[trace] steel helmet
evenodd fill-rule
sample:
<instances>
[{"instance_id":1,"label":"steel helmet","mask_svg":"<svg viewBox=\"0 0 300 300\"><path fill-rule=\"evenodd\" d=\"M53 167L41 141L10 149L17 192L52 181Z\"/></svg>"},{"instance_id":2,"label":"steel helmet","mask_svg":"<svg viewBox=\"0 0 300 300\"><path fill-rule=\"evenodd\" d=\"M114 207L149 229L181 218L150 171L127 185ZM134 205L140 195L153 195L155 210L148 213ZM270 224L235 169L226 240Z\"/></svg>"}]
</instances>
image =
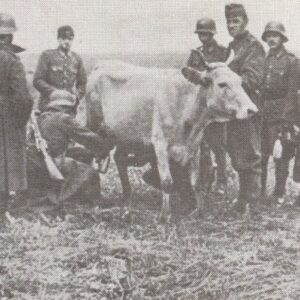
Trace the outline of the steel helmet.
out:
<instances>
[{"instance_id":1,"label":"steel helmet","mask_svg":"<svg viewBox=\"0 0 300 300\"><path fill-rule=\"evenodd\" d=\"M0 34L10 34L14 33L17 29L14 18L10 15L2 13L0 13Z\"/></svg>"},{"instance_id":2,"label":"steel helmet","mask_svg":"<svg viewBox=\"0 0 300 300\"><path fill-rule=\"evenodd\" d=\"M284 25L280 22L274 21L270 21L272 22L267 23L265 27L265 29L262 35L262 40L265 41L266 41L266 33L271 32L276 32L280 34L283 38L284 42L287 42L288 40L288 38L287 38Z\"/></svg>"},{"instance_id":3,"label":"steel helmet","mask_svg":"<svg viewBox=\"0 0 300 300\"><path fill-rule=\"evenodd\" d=\"M216 33L216 25L214 20L207 18L201 18L203 19L199 19L196 24L196 28L194 33L198 33L203 32L214 34Z\"/></svg>"}]
</instances>

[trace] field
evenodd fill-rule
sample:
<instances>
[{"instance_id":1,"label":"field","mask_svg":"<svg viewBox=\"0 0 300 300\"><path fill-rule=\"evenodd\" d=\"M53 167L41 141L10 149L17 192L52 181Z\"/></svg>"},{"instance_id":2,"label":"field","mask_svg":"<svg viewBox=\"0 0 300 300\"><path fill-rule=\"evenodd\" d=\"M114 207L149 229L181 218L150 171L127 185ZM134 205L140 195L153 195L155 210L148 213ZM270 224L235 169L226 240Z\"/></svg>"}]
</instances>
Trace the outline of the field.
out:
<instances>
[{"instance_id":1,"label":"field","mask_svg":"<svg viewBox=\"0 0 300 300\"><path fill-rule=\"evenodd\" d=\"M289 179L287 202L283 207L279 208L269 203L260 203L252 214L246 218L241 218L233 213L225 200L208 195L208 212L200 219L185 219L179 225L173 222L162 224L157 221L161 200L161 194L142 182L141 175L145 169L130 169L130 177L134 191L132 216L128 216L125 211L117 207L102 209L71 202L66 205L67 215L44 205L40 206L31 198L32 206L22 211L13 211L7 226L0 231L0 299L35 299L39 300L64 299L97 299L101 300L118 299L195 300L206 299L300 299L300 207L291 206L296 197L296 186ZM168 54L162 57L148 55L121 57L126 61L161 67L183 65L185 56ZM113 204L121 198L121 186L113 163L108 173L102 177L103 196ZM228 165L228 199L233 199L237 192L236 174ZM269 193L273 189L274 166L270 165ZM34 66L36 56L26 57L26 66ZM86 65L91 65L95 57L85 57Z\"/></svg>"}]
</instances>

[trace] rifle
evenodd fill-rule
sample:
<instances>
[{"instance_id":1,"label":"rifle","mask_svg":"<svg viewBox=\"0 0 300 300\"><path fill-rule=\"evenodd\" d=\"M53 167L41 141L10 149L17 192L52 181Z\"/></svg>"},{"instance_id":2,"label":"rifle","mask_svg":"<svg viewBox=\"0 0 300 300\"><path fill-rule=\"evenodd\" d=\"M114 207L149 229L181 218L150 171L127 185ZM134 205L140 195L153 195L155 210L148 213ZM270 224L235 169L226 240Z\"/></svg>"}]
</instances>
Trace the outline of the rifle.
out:
<instances>
[{"instance_id":1,"label":"rifle","mask_svg":"<svg viewBox=\"0 0 300 300\"><path fill-rule=\"evenodd\" d=\"M50 178L54 180L60 181L64 180L64 178L54 162L52 157L49 155L48 150L48 146L46 140L42 138L38 125L35 113L34 111L31 115L31 124L34 134L36 147L39 152L42 153Z\"/></svg>"}]
</instances>

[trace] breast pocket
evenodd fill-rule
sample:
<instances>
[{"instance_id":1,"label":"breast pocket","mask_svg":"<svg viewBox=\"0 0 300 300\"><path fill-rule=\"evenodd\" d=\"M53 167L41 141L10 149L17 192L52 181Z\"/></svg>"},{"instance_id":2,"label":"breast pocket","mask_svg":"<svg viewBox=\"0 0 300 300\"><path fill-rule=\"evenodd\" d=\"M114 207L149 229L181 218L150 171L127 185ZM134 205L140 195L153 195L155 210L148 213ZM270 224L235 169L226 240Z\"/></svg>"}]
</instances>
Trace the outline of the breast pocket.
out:
<instances>
[{"instance_id":1,"label":"breast pocket","mask_svg":"<svg viewBox=\"0 0 300 300\"><path fill-rule=\"evenodd\" d=\"M63 68L61 66L53 65L50 68L49 77L50 81L49 83L57 87L61 87L63 79Z\"/></svg>"},{"instance_id":2,"label":"breast pocket","mask_svg":"<svg viewBox=\"0 0 300 300\"><path fill-rule=\"evenodd\" d=\"M272 80L276 89L281 90L281 91L287 88L288 77L287 70L284 68L276 68L278 69L274 69L272 75Z\"/></svg>"},{"instance_id":3,"label":"breast pocket","mask_svg":"<svg viewBox=\"0 0 300 300\"><path fill-rule=\"evenodd\" d=\"M58 66L54 65L52 66L51 67L51 71L55 73L60 72L64 71L63 70L62 66Z\"/></svg>"}]
</instances>

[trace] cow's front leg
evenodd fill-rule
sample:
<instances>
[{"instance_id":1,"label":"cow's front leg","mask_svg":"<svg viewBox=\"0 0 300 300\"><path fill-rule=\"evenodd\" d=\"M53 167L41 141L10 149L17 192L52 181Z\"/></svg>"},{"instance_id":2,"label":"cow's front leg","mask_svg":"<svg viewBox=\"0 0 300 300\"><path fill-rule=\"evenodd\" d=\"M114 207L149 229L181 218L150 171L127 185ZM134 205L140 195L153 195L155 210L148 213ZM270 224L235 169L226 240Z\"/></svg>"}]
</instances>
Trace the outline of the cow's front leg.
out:
<instances>
[{"instance_id":1,"label":"cow's front leg","mask_svg":"<svg viewBox=\"0 0 300 300\"><path fill-rule=\"evenodd\" d=\"M154 147L157 159L157 165L158 171L160 178L160 183L163 195L163 200L162 207L160 215L160 220L163 221L167 221L170 217L171 213L170 204L170 197L169 193L174 189L173 182L170 170L168 153L167 150L167 146L165 142L155 140Z\"/></svg>"},{"instance_id":2,"label":"cow's front leg","mask_svg":"<svg viewBox=\"0 0 300 300\"><path fill-rule=\"evenodd\" d=\"M162 126L161 118L158 107L155 107L154 112L152 127L152 135L151 140L153 145L157 160L157 166L160 178L160 185L163 192L163 203L161 213L161 219L168 219L171 214L169 199L169 195L165 193L170 193L173 189L173 181L170 169L169 160L168 147L168 143L164 134Z\"/></svg>"},{"instance_id":3,"label":"cow's front leg","mask_svg":"<svg viewBox=\"0 0 300 300\"><path fill-rule=\"evenodd\" d=\"M195 211L191 213L192 218L193 217L197 217L204 213L205 207L205 198L202 188L201 190L200 174L201 170L200 161L200 146L199 149L196 154L193 158L190 163L190 177L191 185L193 189L196 200L196 204L197 206Z\"/></svg>"}]
</instances>

